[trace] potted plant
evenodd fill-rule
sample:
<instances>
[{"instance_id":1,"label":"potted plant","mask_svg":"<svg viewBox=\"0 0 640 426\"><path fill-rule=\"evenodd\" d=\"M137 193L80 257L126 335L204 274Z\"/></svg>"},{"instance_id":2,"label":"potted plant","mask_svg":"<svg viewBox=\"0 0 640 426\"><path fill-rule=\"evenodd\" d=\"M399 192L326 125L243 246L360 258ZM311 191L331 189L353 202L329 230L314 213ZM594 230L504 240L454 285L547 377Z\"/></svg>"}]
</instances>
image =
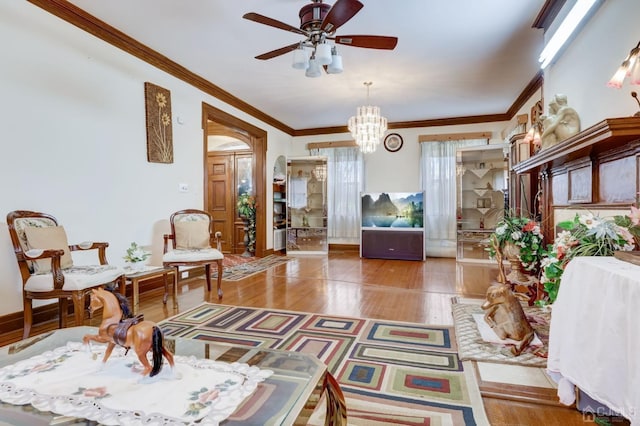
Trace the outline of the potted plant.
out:
<instances>
[{"instance_id":1,"label":"potted plant","mask_svg":"<svg viewBox=\"0 0 640 426\"><path fill-rule=\"evenodd\" d=\"M123 257L126 262L130 264L131 269L138 271L144 269L145 262L152 254L136 243L132 242L130 246L126 251L126 255Z\"/></svg>"},{"instance_id":2,"label":"potted plant","mask_svg":"<svg viewBox=\"0 0 640 426\"><path fill-rule=\"evenodd\" d=\"M238 197L237 206L239 216L242 218L245 224L245 251L242 256L252 256L255 251L255 244L256 228L255 230L256 202L255 197L247 192L245 192Z\"/></svg>"},{"instance_id":3,"label":"potted plant","mask_svg":"<svg viewBox=\"0 0 640 426\"><path fill-rule=\"evenodd\" d=\"M502 271L501 258L505 257L511 264L511 273L505 278L514 283L527 283L537 276L544 247L542 243L543 239L539 224L535 221L527 217L523 217L507 212L502 219L496 225L495 231L491 235L491 244L488 249L491 258L498 258L500 271Z\"/></svg>"},{"instance_id":4,"label":"potted plant","mask_svg":"<svg viewBox=\"0 0 640 426\"><path fill-rule=\"evenodd\" d=\"M553 244L549 244L541 264L542 269L541 280L547 295L545 299L537 302L542 305L552 303L556 300L560 286L562 274L570 260L577 256L612 256L615 251L632 251L637 246L640 233L640 210L632 205L631 212L628 216L616 216L612 219L606 219L595 216L591 213L578 214L571 220L560 222L557 226L562 229L557 235Z\"/></svg>"}]
</instances>

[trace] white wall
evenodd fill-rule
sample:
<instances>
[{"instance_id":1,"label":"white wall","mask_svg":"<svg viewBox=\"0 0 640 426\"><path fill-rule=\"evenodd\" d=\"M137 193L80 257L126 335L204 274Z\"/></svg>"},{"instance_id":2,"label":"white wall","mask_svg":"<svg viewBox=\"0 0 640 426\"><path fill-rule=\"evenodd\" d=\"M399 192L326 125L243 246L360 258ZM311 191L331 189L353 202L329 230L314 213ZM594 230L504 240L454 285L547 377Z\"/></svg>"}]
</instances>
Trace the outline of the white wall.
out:
<instances>
[{"instance_id":1,"label":"white wall","mask_svg":"<svg viewBox=\"0 0 640 426\"><path fill-rule=\"evenodd\" d=\"M568 104L577 111L581 120L583 130L607 118L631 116L640 109L630 94L631 90L640 91L640 86L630 86L627 81L620 90L607 87L607 83L630 51L640 40L639 22L640 12L640 0L605 0L568 45L557 60L545 69L544 96L546 104L557 92L568 95ZM545 114L549 106L545 105Z\"/></svg>"},{"instance_id":2,"label":"white wall","mask_svg":"<svg viewBox=\"0 0 640 426\"><path fill-rule=\"evenodd\" d=\"M289 149L291 137L243 113L102 41L25 1L2 1L0 5L0 37L3 41L3 59L0 68L0 81L2 129L0 168L3 183L0 203L0 315L22 310L21 282L5 221L6 213L18 209L43 211L54 215L65 228L71 244L89 240L110 242L107 257L112 264L124 264L122 257L130 242L153 246L153 263L159 263L162 250L162 234L168 231L168 216L178 209L203 207L203 131L201 127L202 101L224 110L268 132L267 179L271 180L276 157ZM149 81L171 91L173 118L174 164L147 163L144 94L144 81ZM178 183L188 183L189 193L178 193ZM267 247L272 246L272 236L268 235ZM87 260L76 256L78 263Z\"/></svg>"},{"instance_id":3,"label":"white wall","mask_svg":"<svg viewBox=\"0 0 640 426\"><path fill-rule=\"evenodd\" d=\"M293 138L225 104L72 26L25 1L2 1L0 5L0 39L4 41L0 80L2 129L0 168L3 184L0 199L0 292L0 315L22 310L21 282L4 220L9 211L20 209L45 211L55 215L66 228L71 242L93 239L109 241L108 257L112 263L123 264L121 257L131 241L153 246L154 261L158 262L161 251L161 236L167 229L170 212L189 207L203 208L203 133L200 127L202 101L214 106L268 131L267 182L271 181L274 162L278 155L307 155L306 142L349 139L348 134ZM638 110L627 86L617 90L606 87L606 83L632 47L638 42L637 19L640 14L640 3L636 0L606 0L559 59L546 69L544 93L547 99L556 93L567 93L570 105L580 113L584 128L608 117L631 115ZM493 131L493 142L501 142L500 134L508 123L490 123L478 125L392 130L402 135L405 144L399 152L390 153L382 148L366 157L366 191L405 191L419 188L419 152L418 135L427 134L478 131ZM155 164L146 162L146 146L143 83L149 81L171 91L175 158L174 164ZM189 193L178 193L178 183L189 183ZM272 234L267 232L267 248L272 247ZM269 212L266 223L273 221ZM529 111L530 104L519 113ZM179 116L184 124L176 123Z\"/></svg>"},{"instance_id":4,"label":"white wall","mask_svg":"<svg viewBox=\"0 0 640 426\"><path fill-rule=\"evenodd\" d=\"M393 153L386 150L382 143L374 153L364 155L365 167L365 191L372 192L406 192L419 191L421 186L420 179L420 151L419 136L424 135L448 133L481 132L491 132L493 136L489 143L503 143L500 134L502 130L508 123L502 122L468 125L414 128L388 130L387 133L399 133L403 139L403 147L398 151ZM345 134L298 137L294 138L292 151L297 155L309 155L307 148L307 143L352 140L350 133ZM381 107L383 115L385 110Z\"/></svg>"}]
</instances>

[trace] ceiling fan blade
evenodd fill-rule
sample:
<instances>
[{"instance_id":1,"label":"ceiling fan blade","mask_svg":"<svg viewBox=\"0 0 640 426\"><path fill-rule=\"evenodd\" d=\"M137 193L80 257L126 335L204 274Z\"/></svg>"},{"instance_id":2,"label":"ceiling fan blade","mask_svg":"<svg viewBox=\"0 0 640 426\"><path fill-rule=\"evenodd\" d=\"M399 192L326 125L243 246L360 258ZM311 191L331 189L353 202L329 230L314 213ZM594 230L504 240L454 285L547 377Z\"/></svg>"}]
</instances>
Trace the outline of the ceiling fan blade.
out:
<instances>
[{"instance_id":1,"label":"ceiling fan blade","mask_svg":"<svg viewBox=\"0 0 640 426\"><path fill-rule=\"evenodd\" d=\"M265 60L273 58L284 54L294 50L301 44L299 42L268 52L265 53L255 57L255 59Z\"/></svg>"},{"instance_id":2,"label":"ceiling fan blade","mask_svg":"<svg viewBox=\"0 0 640 426\"><path fill-rule=\"evenodd\" d=\"M349 45L349 46L365 48L380 49L392 50L396 47L398 39L395 37L371 35L342 35L333 37L336 44Z\"/></svg>"},{"instance_id":3,"label":"ceiling fan blade","mask_svg":"<svg viewBox=\"0 0 640 426\"><path fill-rule=\"evenodd\" d=\"M359 0L337 0L328 12L322 22L321 29L328 33L332 33L349 20L364 6Z\"/></svg>"},{"instance_id":4,"label":"ceiling fan blade","mask_svg":"<svg viewBox=\"0 0 640 426\"><path fill-rule=\"evenodd\" d=\"M256 13L250 12L252 13L247 13L242 17L245 19L266 25L277 28L292 32L306 36L308 35L305 31L282 22Z\"/></svg>"}]
</instances>

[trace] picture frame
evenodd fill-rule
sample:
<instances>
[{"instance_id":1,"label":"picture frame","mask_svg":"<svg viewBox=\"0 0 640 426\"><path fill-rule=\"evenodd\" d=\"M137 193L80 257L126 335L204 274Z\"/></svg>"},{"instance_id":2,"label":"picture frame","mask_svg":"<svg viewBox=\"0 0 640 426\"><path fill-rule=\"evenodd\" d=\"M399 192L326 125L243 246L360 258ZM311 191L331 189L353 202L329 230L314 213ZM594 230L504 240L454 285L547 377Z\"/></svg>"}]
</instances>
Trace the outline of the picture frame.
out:
<instances>
[{"instance_id":1,"label":"picture frame","mask_svg":"<svg viewBox=\"0 0 640 426\"><path fill-rule=\"evenodd\" d=\"M384 139L384 146L387 151L392 152L397 152L402 148L403 144L403 140L401 136L397 133L389 133Z\"/></svg>"}]
</instances>

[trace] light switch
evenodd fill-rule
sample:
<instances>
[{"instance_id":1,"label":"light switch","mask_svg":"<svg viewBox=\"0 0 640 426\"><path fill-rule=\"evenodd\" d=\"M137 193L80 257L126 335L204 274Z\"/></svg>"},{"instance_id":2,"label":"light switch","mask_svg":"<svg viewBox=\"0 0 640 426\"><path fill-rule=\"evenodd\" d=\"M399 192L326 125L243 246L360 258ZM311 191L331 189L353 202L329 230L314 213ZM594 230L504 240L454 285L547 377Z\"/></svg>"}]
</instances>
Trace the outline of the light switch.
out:
<instances>
[{"instance_id":1,"label":"light switch","mask_svg":"<svg viewBox=\"0 0 640 426\"><path fill-rule=\"evenodd\" d=\"M189 191L189 185L186 183L180 183L179 186L179 192L181 192L185 193Z\"/></svg>"}]
</instances>

